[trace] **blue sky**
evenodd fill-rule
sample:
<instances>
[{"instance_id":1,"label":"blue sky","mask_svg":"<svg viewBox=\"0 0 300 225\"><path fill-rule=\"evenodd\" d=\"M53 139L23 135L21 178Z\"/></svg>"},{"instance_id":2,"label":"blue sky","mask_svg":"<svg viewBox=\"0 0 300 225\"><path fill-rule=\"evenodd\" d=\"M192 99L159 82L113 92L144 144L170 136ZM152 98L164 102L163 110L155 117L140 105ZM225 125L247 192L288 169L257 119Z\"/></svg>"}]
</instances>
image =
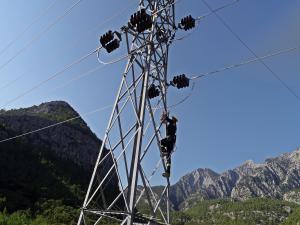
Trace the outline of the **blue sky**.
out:
<instances>
[{"instance_id":1,"label":"blue sky","mask_svg":"<svg viewBox=\"0 0 300 225\"><path fill-rule=\"evenodd\" d=\"M173 109L172 113L179 117L177 150L174 155L172 181L175 182L179 177L192 170L201 167L207 167L219 172L235 167L249 159L260 162L267 158L295 149L299 146L300 102L259 63L249 65L198 80L192 95L185 103ZM119 29L135 10L138 0L112 0L108 1L84 0L67 16L0 70L0 105L19 95L66 65L97 47L99 36L109 29ZM242 0L237 4L218 13L258 55L267 54L274 50L296 46L300 39L300 0L280 1ZM201 21L198 28L186 39L177 42L170 48L169 69L169 76L185 73L188 77L253 58L251 54L213 15ZM80 114L112 103L125 65L125 61L105 67L87 77L60 89L56 88L81 73L98 66L96 56L91 56L87 60L71 69L22 98L5 107L10 108L25 107L52 100L64 100L70 103ZM49 0L31 0L27 1L11 0L4 3L0 9L0 51L39 14L53 2ZM76 1L62 0L56 3L49 13L38 21L0 57L0 67L58 16ZM286 54L264 61L300 96L299 60L300 52ZM176 11L177 19L189 14L200 16L210 11L198 0L181 0L177 5ZM84 117L90 127L101 139L111 110ZM176 102L187 94L189 90L180 91L173 89L169 95L171 104ZM125 7L128 7L122 14L102 26L95 26ZM207 0L212 7L216 8L229 2L225 0ZM1 88L16 78L20 78L6 89ZM113 57L125 54L119 50Z\"/></svg>"}]
</instances>

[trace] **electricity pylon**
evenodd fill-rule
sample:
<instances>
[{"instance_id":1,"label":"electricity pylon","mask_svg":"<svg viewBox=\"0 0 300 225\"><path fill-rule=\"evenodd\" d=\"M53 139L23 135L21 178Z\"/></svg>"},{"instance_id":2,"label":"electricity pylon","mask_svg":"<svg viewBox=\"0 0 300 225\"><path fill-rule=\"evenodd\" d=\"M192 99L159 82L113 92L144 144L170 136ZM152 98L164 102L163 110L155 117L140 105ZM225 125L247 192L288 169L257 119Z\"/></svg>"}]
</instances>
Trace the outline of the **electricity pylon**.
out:
<instances>
[{"instance_id":1,"label":"electricity pylon","mask_svg":"<svg viewBox=\"0 0 300 225\"><path fill-rule=\"evenodd\" d=\"M141 0L139 4L139 11L131 16L128 25L122 27L120 32L109 32L101 37L101 44L109 52L117 48L124 35L129 58L122 77L121 82L101 147L80 214L78 225L100 224L106 220L113 220L120 224L170 224L170 212L169 191L170 185L169 178L163 178L160 174L166 170L165 161L160 152L160 141L164 136L164 127L160 119L161 114L168 111L167 102L167 93L168 85L167 76L169 47L174 37L176 28L175 21L175 0ZM151 178L157 175L156 180L161 179L162 186L159 193L152 190ZM114 39L115 33L119 37Z\"/></svg>"}]
</instances>

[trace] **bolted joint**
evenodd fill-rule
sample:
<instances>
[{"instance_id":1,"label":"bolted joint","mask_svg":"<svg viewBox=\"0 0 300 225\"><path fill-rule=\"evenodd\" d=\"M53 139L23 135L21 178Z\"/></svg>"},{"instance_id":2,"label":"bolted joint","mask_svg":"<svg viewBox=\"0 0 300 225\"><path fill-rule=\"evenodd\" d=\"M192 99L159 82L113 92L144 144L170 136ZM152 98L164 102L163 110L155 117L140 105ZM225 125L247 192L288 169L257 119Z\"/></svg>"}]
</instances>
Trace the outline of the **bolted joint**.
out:
<instances>
[{"instance_id":1,"label":"bolted joint","mask_svg":"<svg viewBox=\"0 0 300 225\"><path fill-rule=\"evenodd\" d=\"M179 25L180 30L181 29L184 29L186 31L195 27L195 22L196 20L190 15L188 16L187 16L181 19L181 21Z\"/></svg>"},{"instance_id":2,"label":"bolted joint","mask_svg":"<svg viewBox=\"0 0 300 225\"><path fill-rule=\"evenodd\" d=\"M179 89L184 88L189 86L189 78L187 78L185 74L181 74L183 75L175 76L173 79L171 83L173 84L173 86L177 87Z\"/></svg>"}]
</instances>

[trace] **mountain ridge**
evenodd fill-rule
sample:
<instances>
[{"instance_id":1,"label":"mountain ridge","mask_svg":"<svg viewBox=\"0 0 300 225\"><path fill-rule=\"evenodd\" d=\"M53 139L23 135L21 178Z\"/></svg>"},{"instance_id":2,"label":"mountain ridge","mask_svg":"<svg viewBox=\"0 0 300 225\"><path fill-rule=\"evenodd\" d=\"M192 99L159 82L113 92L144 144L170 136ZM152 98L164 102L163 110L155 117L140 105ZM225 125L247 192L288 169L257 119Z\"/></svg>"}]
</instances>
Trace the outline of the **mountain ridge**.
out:
<instances>
[{"instance_id":1,"label":"mountain ridge","mask_svg":"<svg viewBox=\"0 0 300 225\"><path fill-rule=\"evenodd\" d=\"M94 134L78 114L68 103L61 101L54 101L27 108L7 110L1 110L0 119L0 140L8 139L0 144L0 212L5 208L10 212L27 209L35 210L38 205L48 204L47 201L51 201L55 202L60 201L64 205L76 208L80 208L97 158L102 141ZM111 179L107 184L105 192L111 198L118 193L118 189L115 171L111 171ZM106 157L102 171L97 175L99 179L113 165L113 161L111 157ZM9 138L25 133L42 128L43 127L49 127L49 128L13 139ZM50 126L73 117L78 117L78 119L59 124L58 126ZM104 155L108 152L104 147Z\"/></svg>"},{"instance_id":2,"label":"mountain ridge","mask_svg":"<svg viewBox=\"0 0 300 225\"><path fill-rule=\"evenodd\" d=\"M171 186L170 197L172 203L177 210L184 208L189 207L190 203L207 199L213 199L230 198L236 200L245 200L254 197L269 197L279 199L283 199L285 193L292 190L300 187L300 147L294 151L289 153L284 153L276 157L266 159L263 163L257 164L250 160L245 161L243 164L233 169L227 170L219 174L212 170L207 168L204 169L200 168L193 171L185 175L181 178L175 184Z\"/></svg>"}]
</instances>

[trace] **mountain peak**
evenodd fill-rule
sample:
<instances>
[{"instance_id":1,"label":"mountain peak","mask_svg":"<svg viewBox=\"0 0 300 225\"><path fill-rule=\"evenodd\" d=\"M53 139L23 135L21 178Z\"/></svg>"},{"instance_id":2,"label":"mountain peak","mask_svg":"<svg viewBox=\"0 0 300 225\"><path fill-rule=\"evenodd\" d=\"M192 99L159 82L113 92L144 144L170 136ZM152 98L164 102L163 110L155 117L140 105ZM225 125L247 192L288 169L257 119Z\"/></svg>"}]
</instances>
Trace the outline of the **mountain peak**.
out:
<instances>
[{"instance_id":1,"label":"mountain peak","mask_svg":"<svg viewBox=\"0 0 300 225\"><path fill-rule=\"evenodd\" d=\"M39 132L35 132L31 135L24 136L22 140L25 144L29 144L33 146L43 146L45 150L55 152L56 155L69 159L78 165L87 170L93 167L94 163L101 145L101 141L97 137L90 129L83 119L80 116L67 102L61 101L50 101L52 102L47 102L27 108L14 109L6 111L0 116L0 122L5 128L0 139L5 139L8 135L12 136L37 130L42 130ZM60 126L52 126L57 123ZM49 129L40 129L47 127ZM63 123L59 122L67 121Z\"/></svg>"},{"instance_id":2,"label":"mountain peak","mask_svg":"<svg viewBox=\"0 0 300 225\"><path fill-rule=\"evenodd\" d=\"M260 164L256 163L252 160L247 160L241 165L231 170L228 170L220 174L218 174L209 169L198 169L182 177L171 189L171 199L174 205L178 208L186 207L186 204L192 203L196 199L208 199L229 198L243 200L253 197L271 197L281 199L285 192L296 188L300 188L300 147L292 152L286 153L276 157L266 159L265 162Z\"/></svg>"},{"instance_id":3,"label":"mountain peak","mask_svg":"<svg viewBox=\"0 0 300 225\"><path fill-rule=\"evenodd\" d=\"M60 122L71 119L75 117L76 117L76 120L72 120L68 123L71 124L78 125L82 128L86 129L87 125L84 120L81 119L79 114L73 109L71 105L64 101L51 101L49 102L41 103L41 104L26 108L14 109L6 111L1 115L6 116L15 116L20 117L24 116L35 117L42 117L52 121L59 122Z\"/></svg>"},{"instance_id":4,"label":"mountain peak","mask_svg":"<svg viewBox=\"0 0 300 225\"><path fill-rule=\"evenodd\" d=\"M24 109L27 113L31 113L38 114L42 113L45 114L51 114L66 113L73 116L77 116L78 114L67 102L63 101L53 101L49 102L41 103L40 105L34 106Z\"/></svg>"}]
</instances>

